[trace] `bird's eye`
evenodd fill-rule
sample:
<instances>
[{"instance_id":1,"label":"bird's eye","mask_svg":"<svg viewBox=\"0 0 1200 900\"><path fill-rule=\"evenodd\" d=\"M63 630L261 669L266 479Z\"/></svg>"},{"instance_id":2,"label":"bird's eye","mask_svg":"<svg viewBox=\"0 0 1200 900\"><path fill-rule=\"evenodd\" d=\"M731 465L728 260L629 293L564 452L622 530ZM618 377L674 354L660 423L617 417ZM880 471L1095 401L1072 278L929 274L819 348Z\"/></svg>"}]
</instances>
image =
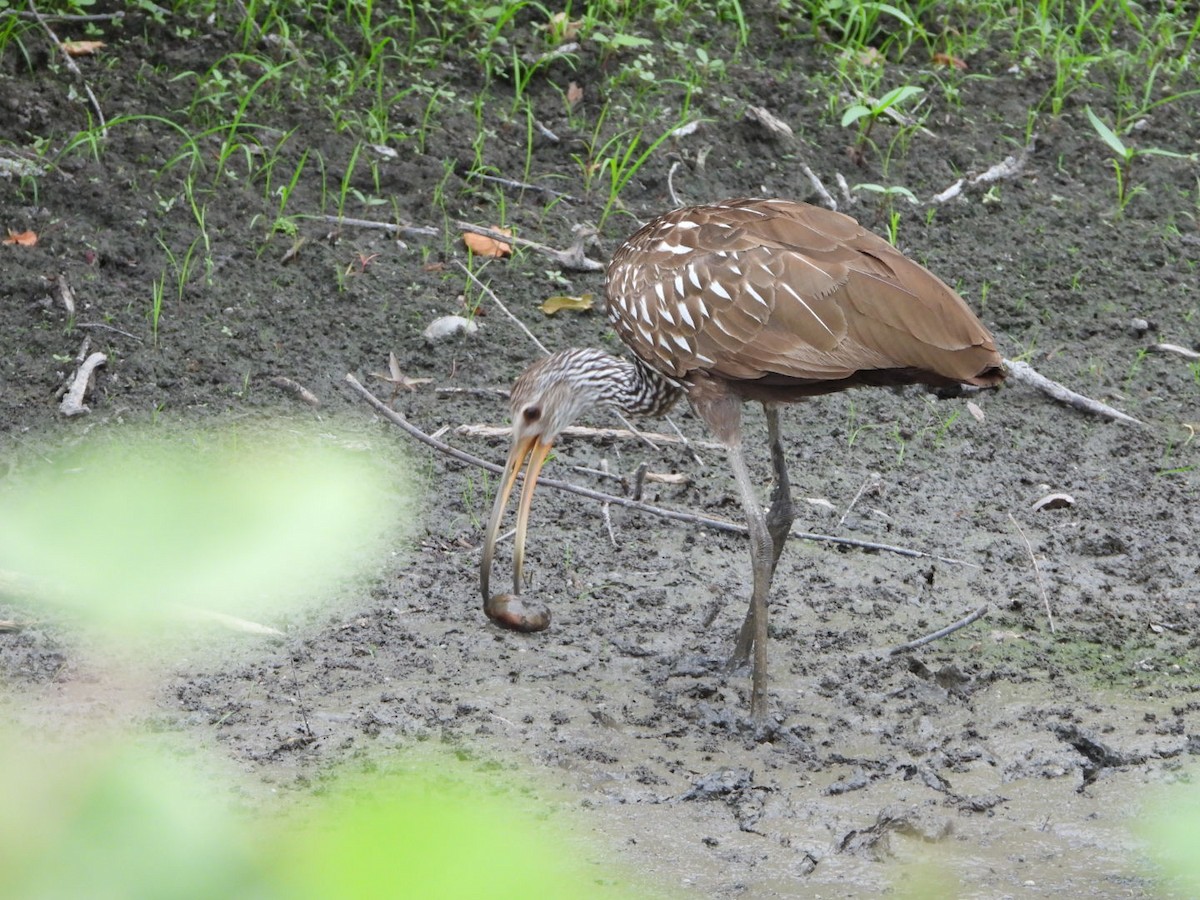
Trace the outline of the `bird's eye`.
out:
<instances>
[{"instance_id":1,"label":"bird's eye","mask_svg":"<svg viewBox=\"0 0 1200 900\"><path fill-rule=\"evenodd\" d=\"M522 413L522 417L526 425L530 425L539 421L543 412L540 407L536 405L530 405L523 408Z\"/></svg>"}]
</instances>

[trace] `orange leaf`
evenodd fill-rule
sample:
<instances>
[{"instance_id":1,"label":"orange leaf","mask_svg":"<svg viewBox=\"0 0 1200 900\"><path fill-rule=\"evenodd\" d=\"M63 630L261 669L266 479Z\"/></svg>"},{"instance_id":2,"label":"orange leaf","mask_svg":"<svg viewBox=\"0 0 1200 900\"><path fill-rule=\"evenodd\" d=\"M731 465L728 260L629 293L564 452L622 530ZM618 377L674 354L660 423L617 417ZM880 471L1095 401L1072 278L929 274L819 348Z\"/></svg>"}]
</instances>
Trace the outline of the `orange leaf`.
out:
<instances>
[{"instance_id":1,"label":"orange leaf","mask_svg":"<svg viewBox=\"0 0 1200 900\"><path fill-rule=\"evenodd\" d=\"M8 236L3 239L3 244L8 244L24 246L35 246L38 241L38 236L36 232L29 230L18 232L8 229Z\"/></svg>"},{"instance_id":2,"label":"orange leaf","mask_svg":"<svg viewBox=\"0 0 1200 900\"><path fill-rule=\"evenodd\" d=\"M480 256L497 258L511 255L512 249L510 245L488 236L472 232L463 232L462 236L465 244L473 253ZM511 230L493 226L490 230L507 235L511 235Z\"/></svg>"},{"instance_id":3,"label":"orange leaf","mask_svg":"<svg viewBox=\"0 0 1200 900\"><path fill-rule=\"evenodd\" d=\"M967 63L961 59L946 53L938 52L933 54L932 60L934 64L953 68L961 71L968 68Z\"/></svg>"},{"instance_id":4,"label":"orange leaf","mask_svg":"<svg viewBox=\"0 0 1200 900\"><path fill-rule=\"evenodd\" d=\"M96 54L99 50L106 46L105 42L100 41L82 40L66 41L62 43L63 50L70 56L76 57Z\"/></svg>"},{"instance_id":5,"label":"orange leaf","mask_svg":"<svg viewBox=\"0 0 1200 900\"><path fill-rule=\"evenodd\" d=\"M582 88L576 82L571 81L568 86L566 93L566 99L569 106L573 107L577 105L583 98L584 93Z\"/></svg>"}]
</instances>

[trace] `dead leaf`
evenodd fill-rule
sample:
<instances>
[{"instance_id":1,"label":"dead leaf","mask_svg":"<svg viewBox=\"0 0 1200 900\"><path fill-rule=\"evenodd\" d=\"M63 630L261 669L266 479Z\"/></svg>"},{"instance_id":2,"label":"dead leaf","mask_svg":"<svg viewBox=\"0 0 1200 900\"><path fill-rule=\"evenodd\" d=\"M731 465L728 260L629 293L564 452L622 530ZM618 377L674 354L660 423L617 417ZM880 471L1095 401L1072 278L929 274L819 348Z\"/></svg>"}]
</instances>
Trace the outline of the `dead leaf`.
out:
<instances>
[{"instance_id":1,"label":"dead leaf","mask_svg":"<svg viewBox=\"0 0 1200 900\"><path fill-rule=\"evenodd\" d=\"M462 232L464 244L476 255L493 258L506 257L512 254L512 246L488 236L472 232ZM489 230L502 234L511 235L511 229L494 227Z\"/></svg>"},{"instance_id":2,"label":"dead leaf","mask_svg":"<svg viewBox=\"0 0 1200 900\"><path fill-rule=\"evenodd\" d=\"M553 315L561 310L582 311L590 310L593 305L593 296L590 292L578 296L558 295L547 298L539 307L546 315Z\"/></svg>"},{"instance_id":3,"label":"dead leaf","mask_svg":"<svg viewBox=\"0 0 1200 900\"><path fill-rule=\"evenodd\" d=\"M99 50L106 46L105 42L101 41L85 40L76 40L74 41L65 41L61 44L63 49L70 57L76 57L92 55L96 54Z\"/></svg>"},{"instance_id":4,"label":"dead leaf","mask_svg":"<svg viewBox=\"0 0 1200 900\"><path fill-rule=\"evenodd\" d=\"M402 389L413 391L420 385L432 382L432 378L410 378L402 373L395 352L390 352L389 357L389 370L388 374L380 373L371 373L372 377L387 382L393 386L393 397Z\"/></svg>"},{"instance_id":5,"label":"dead leaf","mask_svg":"<svg viewBox=\"0 0 1200 900\"><path fill-rule=\"evenodd\" d=\"M569 106L574 107L583 99L584 93L583 88L573 81L571 81L568 86L566 93L566 99Z\"/></svg>"},{"instance_id":6,"label":"dead leaf","mask_svg":"<svg viewBox=\"0 0 1200 900\"><path fill-rule=\"evenodd\" d=\"M8 236L3 239L3 243L8 244L32 247L36 245L38 241L38 234L30 229L22 232L17 232L8 228Z\"/></svg>"},{"instance_id":7,"label":"dead leaf","mask_svg":"<svg viewBox=\"0 0 1200 900\"><path fill-rule=\"evenodd\" d=\"M875 47L868 47L856 54L859 64L865 67L874 68L882 66L885 61L885 57Z\"/></svg>"},{"instance_id":8,"label":"dead leaf","mask_svg":"<svg viewBox=\"0 0 1200 900\"><path fill-rule=\"evenodd\" d=\"M956 69L961 71L967 69L968 65L964 60L949 54L938 52L933 54L932 61L935 65L939 65Z\"/></svg>"},{"instance_id":9,"label":"dead leaf","mask_svg":"<svg viewBox=\"0 0 1200 900\"><path fill-rule=\"evenodd\" d=\"M548 31L558 39L562 41L571 41L576 39L584 22L584 19L570 20L565 12L558 12L551 16Z\"/></svg>"}]
</instances>

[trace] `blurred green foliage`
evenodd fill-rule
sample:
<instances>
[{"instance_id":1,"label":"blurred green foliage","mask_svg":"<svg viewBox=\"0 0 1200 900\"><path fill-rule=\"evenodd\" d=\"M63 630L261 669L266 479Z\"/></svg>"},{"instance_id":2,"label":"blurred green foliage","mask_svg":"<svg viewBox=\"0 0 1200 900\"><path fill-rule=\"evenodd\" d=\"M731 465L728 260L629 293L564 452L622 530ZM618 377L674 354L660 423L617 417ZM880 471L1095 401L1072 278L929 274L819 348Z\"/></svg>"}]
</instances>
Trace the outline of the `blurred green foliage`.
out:
<instances>
[{"instance_id":1,"label":"blurred green foliage","mask_svg":"<svg viewBox=\"0 0 1200 900\"><path fill-rule=\"evenodd\" d=\"M448 759L434 760L406 777L330 778L322 797L292 815L250 817L236 813L229 802L236 792L237 776L230 772L219 786L183 761L116 741L48 751L32 734L10 735L0 740L0 780L6 801L0 807L0 897L33 900L84 898L91 900L211 900L215 898L314 898L499 898L629 896L604 887L565 849L561 821L552 825L501 792L502 776L483 777Z\"/></svg>"},{"instance_id":2,"label":"blurred green foliage","mask_svg":"<svg viewBox=\"0 0 1200 900\"><path fill-rule=\"evenodd\" d=\"M119 623L123 629L140 621L152 622L187 605L239 616L260 616L319 597L383 557L382 550L397 543L410 517L409 487L403 470L384 448L367 453L355 441L295 424L242 423L235 427L200 431L136 433L124 428L119 438L90 440L70 450L50 453L52 461L23 475L19 484L0 494L0 568L18 572L36 586L39 599L52 599L90 617Z\"/></svg>"}]
</instances>

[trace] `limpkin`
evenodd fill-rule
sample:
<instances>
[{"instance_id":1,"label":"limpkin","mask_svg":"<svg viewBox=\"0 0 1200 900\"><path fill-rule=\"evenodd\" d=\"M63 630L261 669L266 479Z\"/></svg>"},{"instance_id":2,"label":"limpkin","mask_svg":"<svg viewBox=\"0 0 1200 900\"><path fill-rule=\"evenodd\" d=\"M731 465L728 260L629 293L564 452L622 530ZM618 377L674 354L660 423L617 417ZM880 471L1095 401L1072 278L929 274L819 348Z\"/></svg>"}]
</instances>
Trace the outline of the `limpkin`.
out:
<instances>
[{"instance_id":1,"label":"limpkin","mask_svg":"<svg viewBox=\"0 0 1200 900\"><path fill-rule=\"evenodd\" d=\"M607 269L606 294L611 326L635 355L630 362L593 349L566 349L534 363L517 379L511 394L512 444L486 533L481 562L481 584L486 614L499 625L515 630L536 631L549 625L549 610L520 598L525 537L533 492L542 465L558 434L591 406L608 405L632 414L662 414L682 395L726 448L745 513L751 545L753 583L750 602L730 663L736 667L752 659L751 715L760 719L767 708L767 599L775 568L794 518L779 420L779 405L860 385L996 385L1005 375L991 334L950 287L849 216L804 203L773 199L741 199L675 210L649 222L619 248ZM774 483L769 511L762 510L742 448L741 405L747 399L764 404ZM490 595L488 586L495 542L516 475L528 461L518 512L514 552L514 594Z\"/></svg>"}]
</instances>

